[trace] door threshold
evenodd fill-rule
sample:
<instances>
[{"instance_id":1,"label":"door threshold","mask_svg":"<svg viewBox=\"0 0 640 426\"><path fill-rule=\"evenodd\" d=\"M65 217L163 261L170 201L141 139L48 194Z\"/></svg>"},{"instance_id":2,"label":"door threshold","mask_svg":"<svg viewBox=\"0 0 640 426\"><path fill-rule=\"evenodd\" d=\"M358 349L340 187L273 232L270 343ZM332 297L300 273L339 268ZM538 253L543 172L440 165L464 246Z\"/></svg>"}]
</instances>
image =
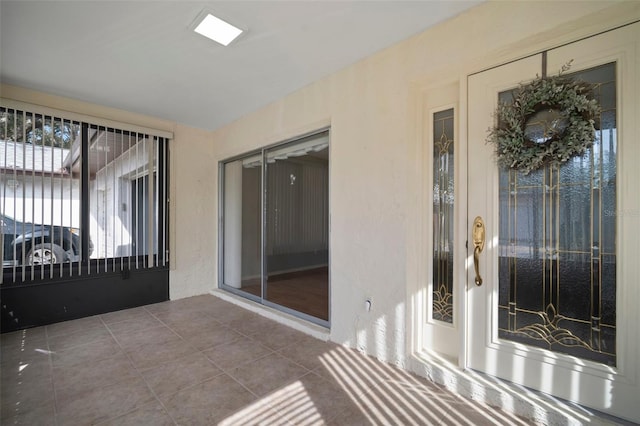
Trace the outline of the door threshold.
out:
<instances>
[{"instance_id":1,"label":"door threshold","mask_svg":"<svg viewBox=\"0 0 640 426\"><path fill-rule=\"evenodd\" d=\"M327 328L312 323L280 311L226 291L219 289L212 289L210 294L245 309L282 324L309 335L320 340L329 341L330 333Z\"/></svg>"},{"instance_id":2,"label":"door threshold","mask_svg":"<svg viewBox=\"0 0 640 426\"><path fill-rule=\"evenodd\" d=\"M440 355L431 352L423 351L414 353L409 362L409 369L413 372L430 380L463 397L493 406L526 418L538 424L545 425L582 425L586 424L595 425L636 425L634 423L537 391L469 369L462 369L454 362Z\"/></svg>"}]
</instances>

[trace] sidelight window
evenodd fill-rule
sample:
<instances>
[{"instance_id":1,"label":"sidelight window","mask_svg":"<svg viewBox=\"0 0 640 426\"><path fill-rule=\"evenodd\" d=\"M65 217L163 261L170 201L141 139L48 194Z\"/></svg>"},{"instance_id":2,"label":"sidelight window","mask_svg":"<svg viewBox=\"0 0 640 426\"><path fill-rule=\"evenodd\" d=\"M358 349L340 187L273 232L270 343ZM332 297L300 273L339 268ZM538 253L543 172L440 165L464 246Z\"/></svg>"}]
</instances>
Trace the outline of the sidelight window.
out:
<instances>
[{"instance_id":1,"label":"sidelight window","mask_svg":"<svg viewBox=\"0 0 640 426\"><path fill-rule=\"evenodd\" d=\"M432 318L447 323L453 323L453 239L454 207L454 108L433 113L433 265Z\"/></svg>"}]
</instances>

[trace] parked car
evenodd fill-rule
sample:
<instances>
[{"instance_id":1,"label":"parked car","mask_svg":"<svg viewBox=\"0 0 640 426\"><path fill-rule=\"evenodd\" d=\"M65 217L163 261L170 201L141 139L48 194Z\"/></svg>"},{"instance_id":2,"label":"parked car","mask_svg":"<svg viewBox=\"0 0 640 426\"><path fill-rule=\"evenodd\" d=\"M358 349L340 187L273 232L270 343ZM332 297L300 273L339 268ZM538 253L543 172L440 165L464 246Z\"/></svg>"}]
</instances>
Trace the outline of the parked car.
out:
<instances>
[{"instance_id":1,"label":"parked car","mask_svg":"<svg viewBox=\"0 0 640 426\"><path fill-rule=\"evenodd\" d=\"M3 248L3 267L22 264L23 254L24 252L24 264L29 265L37 265L70 262L75 262L80 260L81 241L79 229L70 227L28 223L21 222L5 215L0 215L0 223ZM93 246L90 240L89 245L89 256L93 250Z\"/></svg>"}]
</instances>

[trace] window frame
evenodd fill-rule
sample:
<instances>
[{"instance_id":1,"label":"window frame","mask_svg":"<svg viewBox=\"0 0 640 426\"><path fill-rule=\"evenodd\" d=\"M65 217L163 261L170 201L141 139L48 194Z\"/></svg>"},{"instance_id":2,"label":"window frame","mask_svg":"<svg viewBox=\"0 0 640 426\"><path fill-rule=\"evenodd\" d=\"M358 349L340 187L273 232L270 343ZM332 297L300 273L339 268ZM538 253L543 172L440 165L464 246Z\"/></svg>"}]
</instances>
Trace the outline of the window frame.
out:
<instances>
[{"instance_id":1,"label":"window frame","mask_svg":"<svg viewBox=\"0 0 640 426\"><path fill-rule=\"evenodd\" d=\"M267 242L265 201L267 197L267 170L264 166L267 162L269 152L281 147L294 144L303 140L326 133L329 140L329 158L331 158L331 126L326 126L321 128L238 154L223 159L218 162L218 239L217 243L218 255L217 287L246 299L329 329L331 325L331 237L331 178L331 161L328 162L328 186L327 190L328 202L328 233L327 237L328 265L329 272L328 279L328 320L324 320L270 301L265 298L265 276L267 272L266 247ZM257 296L224 284L225 262L225 252L224 248L225 240L225 166L236 161L258 156L261 160L260 201L260 269L261 295Z\"/></svg>"},{"instance_id":2,"label":"window frame","mask_svg":"<svg viewBox=\"0 0 640 426\"><path fill-rule=\"evenodd\" d=\"M79 152L74 152L73 141L71 145L69 155L73 162L80 160L80 172L73 172L72 176L79 181L79 201L80 258L61 263L50 264L36 267L18 259L13 261L13 265L4 265L0 281L0 287L33 283L61 281L116 272L128 276L130 269L169 269L169 148L173 133L122 123L81 114L73 113L11 100L0 98L0 109L3 113L39 116L65 123L72 123L80 128L76 139L80 141ZM156 194L153 199L155 216L152 222L145 220L146 239L154 238L154 248L148 253L136 256L132 253L128 256L118 256L114 253L98 258L90 258L91 246L91 210L89 148L89 129L95 129L116 134L139 135L153 141L155 150L147 162L143 171L135 179L153 176L145 190L146 194L150 187ZM40 173L23 168L19 173L37 177ZM119 200L112 191L113 200L114 212ZM24 221L26 216L24 212L22 218L11 218L17 221ZM109 163L117 162L120 157L114 157ZM3 178L9 175L3 168ZM138 267L134 266L134 259L138 262ZM54 223L45 226L59 226ZM117 185L119 178L114 178ZM71 215L76 215L75 209ZM51 146L41 145L46 148Z\"/></svg>"}]
</instances>

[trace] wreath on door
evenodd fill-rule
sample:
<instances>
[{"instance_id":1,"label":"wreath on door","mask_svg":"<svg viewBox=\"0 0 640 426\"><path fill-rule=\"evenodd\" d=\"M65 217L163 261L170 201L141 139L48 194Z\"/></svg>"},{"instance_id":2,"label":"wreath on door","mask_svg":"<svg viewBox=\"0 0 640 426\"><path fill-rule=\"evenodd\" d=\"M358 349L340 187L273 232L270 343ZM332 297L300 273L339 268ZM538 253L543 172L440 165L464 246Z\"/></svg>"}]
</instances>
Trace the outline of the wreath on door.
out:
<instances>
[{"instance_id":1,"label":"wreath on door","mask_svg":"<svg viewBox=\"0 0 640 426\"><path fill-rule=\"evenodd\" d=\"M494 145L498 165L527 174L548 165L560 165L575 156L583 155L593 144L596 138L595 121L600 112L600 107L593 97L594 85L567 77L562 74L570 68L571 62L564 65L557 76L547 77L539 77L527 84L522 84L516 89L512 102L500 102L495 112L497 125L489 131L488 142Z\"/></svg>"}]
</instances>

